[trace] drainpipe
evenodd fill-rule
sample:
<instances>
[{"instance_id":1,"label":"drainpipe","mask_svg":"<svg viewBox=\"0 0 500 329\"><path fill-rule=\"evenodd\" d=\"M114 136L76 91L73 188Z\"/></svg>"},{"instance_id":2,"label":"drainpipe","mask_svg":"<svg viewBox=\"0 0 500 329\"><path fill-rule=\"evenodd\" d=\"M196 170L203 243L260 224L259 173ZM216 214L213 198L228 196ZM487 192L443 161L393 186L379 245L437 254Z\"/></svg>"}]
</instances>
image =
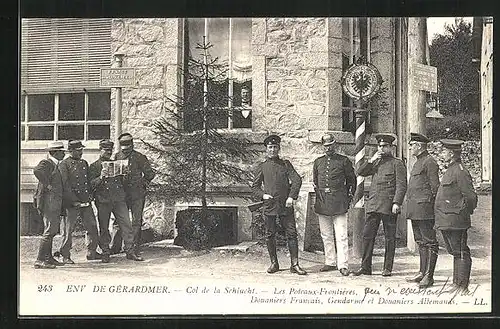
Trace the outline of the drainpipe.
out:
<instances>
[{"instance_id":1,"label":"drainpipe","mask_svg":"<svg viewBox=\"0 0 500 329\"><path fill-rule=\"evenodd\" d=\"M122 132L122 87L118 87L117 89L116 87L116 100L115 123L115 144L116 152L119 152L120 150L118 139ZM116 63L118 68L122 67L124 54L119 53L115 53L114 55Z\"/></svg>"}]
</instances>

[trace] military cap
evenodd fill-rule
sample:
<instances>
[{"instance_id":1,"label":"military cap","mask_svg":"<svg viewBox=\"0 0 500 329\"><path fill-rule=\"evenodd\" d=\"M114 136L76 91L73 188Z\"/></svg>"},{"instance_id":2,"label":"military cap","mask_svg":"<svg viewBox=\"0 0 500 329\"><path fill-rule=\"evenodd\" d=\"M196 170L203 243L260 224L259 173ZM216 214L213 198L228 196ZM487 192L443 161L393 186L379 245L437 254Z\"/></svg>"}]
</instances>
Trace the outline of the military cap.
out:
<instances>
[{"instance_id":1,"label":"military cap","mask_svg":"<svg viewBox=\"0 0 500 329\"><path fill-rule=\"evenodd\" d=\"M424 135L423 134L415 133L411 132L410 135L410 142L414 141L417 142L426 143L430 142L430 139Z\"/></svg>"},{"instance_id":2,"label":"military cap","mask_svg":"<svg viewBox=\"0 0 500 329\"><path fill-rule=\"evenodd\" d=\"M451 139L441 139L440 141L445 148L452 150L461 150L461 147L464 142L463 140Z\"/></svg>"},{"instance_id":3,"label":"military cap","mask_svg":"<svg viewBox=\"0 0 500 329\"><path fill-rule=\"evenodd\" d=\"M77 140L69 140L68 143L68 151L76 150L80 150L84 148L85 147L82 143L81 141Z\"/></svg>"},{"instance_id":4,"label":"military cap","mask_svg":"<svg viewBox=\"0 0 500 329\"><path fill-rule=\"evenodd\" d=\"M383 133L379 133L381 134L376 134L375 137L379 145L392 145L395 139L395 136L391 134Z\"/></svg>"},{"instance_id":5,"label":"military cap","mask_svg":"<svg viewBox=\"0 0 500 329\"><path fill-rule=\"evenodd\" d=\"M108 139L104 139L99 142L99 148L101 149L112 150L114 145L114 143L110 140Z\"/></svg>"},{"instance_id":6,"label":"military cap","mask_svg":"<svg viewBox=\"0 0 500 329\"><path fill-rule=\"evenodd\" d=\"M49 141L47 145L46 150L49 151L64 150L64 145L62 141Z\"/></svg>"},{"instance_id":7,"label":"military cap","mask_svg":"<svg viewBox=\"0 0 500 329\"><path fill-rule=\"evenodd\" d=\"M281 138L279 136L275 135L270 135L264 139L264 145L279 145L281 141Z\"/></svg>"},{"instance_id":8,"label":"military cap","mask_svg":"<svg viewBox=\"0 0 500 329\"><path fill-rule=\"evenodd\" d=\"M133 138L131 134L129 133L123 133L118 137L119 143L119 144L125 146L134 144L133 143Z\"/></svg>"},{"instance_id":9,"label":"military cap","mask_svg":"<svg viewBox=\"0 0 500 329\"><path fill-rule=\"evenodd\" d=\"M328 134L324 134L321 139L323 147L324 146L328 146L333 144L337 142L336 141L333 136L334 135Z\"/></svg>"}]
</instances>

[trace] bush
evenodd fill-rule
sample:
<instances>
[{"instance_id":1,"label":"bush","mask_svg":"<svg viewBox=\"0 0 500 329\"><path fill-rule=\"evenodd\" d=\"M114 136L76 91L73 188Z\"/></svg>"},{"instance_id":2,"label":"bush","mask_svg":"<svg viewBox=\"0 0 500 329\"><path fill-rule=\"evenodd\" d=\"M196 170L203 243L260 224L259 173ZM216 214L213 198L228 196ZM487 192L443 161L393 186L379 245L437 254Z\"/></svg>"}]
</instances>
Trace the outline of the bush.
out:
<instances>
[{"instance_id":1,"label":"bush","mask_svg":"<svg viewBox=\"0 0 500 329\"><path fill-rule=\"evenodd\" d=\"M442 119L435 119L427 118L426 120L427 136L432 140L438 140L444 138L460 139L469 141L480 140L481 133L480 116L475 114L462 114L455 116L449 116Z\"/></svg>"},{"instance_id":2,"label":"bush","mask_svg":"<svg viewBox=\"0 0 500 329\"><path fill-rule=\"evenodd\" d=\"M176 226L178 234L174 240L175 245L183 246L187 250L202 250L234 243L235 233L232 229L233 214L229 210L221 209L207 209L204 215L202 210L198 208L192 208L184 210L178 211L176 217Z\"/></svg>"}]
</instances>

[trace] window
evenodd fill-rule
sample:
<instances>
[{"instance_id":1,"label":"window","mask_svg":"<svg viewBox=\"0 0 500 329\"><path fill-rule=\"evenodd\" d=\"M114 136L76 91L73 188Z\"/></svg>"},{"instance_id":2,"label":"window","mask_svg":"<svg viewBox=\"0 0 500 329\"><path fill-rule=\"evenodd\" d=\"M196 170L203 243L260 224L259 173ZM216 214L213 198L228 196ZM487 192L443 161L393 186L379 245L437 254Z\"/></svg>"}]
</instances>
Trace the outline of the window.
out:
<instances>
[{"instance_id":1,"label":"window","mask_svg":"<svg viewBox=\"0 0 500 329\"><path fill-rule=\"evenodd\" d=\"M342 69L344 73L351 64L356 62L361 57L370 62L370 18L362 17L359 18L342 18L342 33L343 37L342 56ZM343 91L342 98L342 130L345 131L355 132L356 127L354 110L356 109L356 105L350 97ZM371 129L370 125L366 125L366 132L371 134ZM369 116L367 120L369 123Z\"/></svg>"},{"instance_id":2,"label":"window","mask_svg":"<svg viewBox=\"0 0 500 329\"><path fill-rule=\"evenodd\" d=\"M110 138L110 114L111 108L110 91L86 91L88 92L48 94L25 94L21 96L21 140L25 141L38 140L66 140L70 139L91 140L98 140L106 138Z\"/></svg>"},{"instance_id":3,"label":"window","mask_svg":"<svg viewBox=\"0 0 500 329\"><path fill-rule=\"evenodd\" d=\"M186 63L185 70L191 73L193 69L189 64L189 59L203 60L203 54L196 46L203 43L204 35L212 46L209 51L212 58L218 57L218 63L227 69L217 82L210 83L207 91L219 90L224 97L213 98L209 104L210 111L216 111L217 118L213 124L216 128L251 128L252 119L251 106L252 85L251 76L252 70L251 47L251 18L194 18L186 20L185 37ZM187 110L184 114L184 126L187 131L202 129L202 124L199 113ZM203 87L202 83L192 84L186 82L184 96L199 99L197 106L203 106Z\"/></svg>"}]
</instances>

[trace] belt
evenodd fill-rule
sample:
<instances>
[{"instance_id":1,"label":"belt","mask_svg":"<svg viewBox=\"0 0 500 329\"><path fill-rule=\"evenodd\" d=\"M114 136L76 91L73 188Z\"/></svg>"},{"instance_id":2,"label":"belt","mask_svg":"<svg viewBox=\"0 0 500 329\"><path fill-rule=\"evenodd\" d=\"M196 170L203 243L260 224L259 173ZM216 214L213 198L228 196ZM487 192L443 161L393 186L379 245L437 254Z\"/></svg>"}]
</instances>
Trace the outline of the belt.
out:
<instances>
[{"instance_id":1,"label":"belt","mask_svg":"<svg viewBox=\"0 0 500 329\"><path fill-rule=\"evenodd\" d=\"M331 188L318 188L317 190L327 193L329 193L333 191Z\"/></svg>"}]
</instances>

